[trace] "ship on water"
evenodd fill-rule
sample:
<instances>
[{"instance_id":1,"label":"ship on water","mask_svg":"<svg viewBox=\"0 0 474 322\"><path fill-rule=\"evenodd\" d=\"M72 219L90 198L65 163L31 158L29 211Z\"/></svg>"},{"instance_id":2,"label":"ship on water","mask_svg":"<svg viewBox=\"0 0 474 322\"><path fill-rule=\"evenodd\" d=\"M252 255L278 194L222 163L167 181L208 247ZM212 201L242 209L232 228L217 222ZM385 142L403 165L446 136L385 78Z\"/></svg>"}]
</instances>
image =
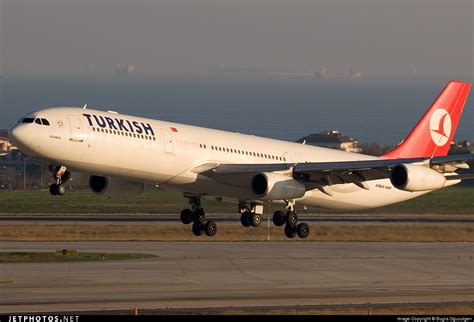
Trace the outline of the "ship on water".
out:
<instances>
[{"instance_id":1,"label":"ship on water","mask_svg":"<svg viewBox=\"0 0 474 322\"><path fill-rule=\"evenodd\" d=\"M314 77L320 79L334 79L338 80L355 79L359 79L363 77L359 69L355 68L354 67L350 69L348 74L342 74L329 71L327 65L321 65L319 71L287 71L271 72L270 75L275 76L303 77Z\"/></svg>"},{"instance_id":2,"label":"ship on water","mask_svg":"<svg viewBox=\"0 0 474 322\"><path fill-rule=\"evenodd\" d=\"M328 71L328 69L327 65L321 65L320 70L314 73L315 78L326 79L357 79L362 78L362 73L356 68L351 68L348 74L342 74L332 73Z\"/></svg>"}]
</instances>

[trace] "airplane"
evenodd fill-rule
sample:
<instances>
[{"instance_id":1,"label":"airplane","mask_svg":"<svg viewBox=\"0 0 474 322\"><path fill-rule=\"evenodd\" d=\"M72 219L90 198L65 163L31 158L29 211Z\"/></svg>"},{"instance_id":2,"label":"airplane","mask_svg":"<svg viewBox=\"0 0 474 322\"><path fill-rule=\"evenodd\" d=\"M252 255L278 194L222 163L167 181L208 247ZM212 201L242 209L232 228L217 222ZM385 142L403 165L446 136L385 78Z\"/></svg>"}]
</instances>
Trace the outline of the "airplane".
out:
<instances>
[{"instance_id":1,"label":"airplane","mask_svg":"<svg viewBox=\"0 0 474 322\"><path fill-rule=\"evenodd\" d=\"M153 184L168 190L180 192L189 200L189 207L182 210L180 217L182 224L192 224L193 235L215 236L217 230L216 222L207 219L201 203L202 198L234 201L237 205L243 227L256 227L260 225L264 206L274 202L283 207L272 215L275 226L283 226L286 238L307 238L310 232L309 225L298 222L295 204L352 210L378 207L408 200L442 188L454 185L465 179L473 179L473 174L459 174L457 170L469 168L467 162L474 159L472 154L448 155L448 151L472 84L451 80L404 141L392 151L379 157L348 152L267 138L144 118L78 107L60 107L44 109L28 114L9 130L12 143L28 155L49 166L54 183L50 187L50 194L62 196L66 191L64 184L71 178L71 173L82 173L87 175L90 189L95 193L106 196L130 196L142 193L146 184Z\"/></svg>"}]
</instances>

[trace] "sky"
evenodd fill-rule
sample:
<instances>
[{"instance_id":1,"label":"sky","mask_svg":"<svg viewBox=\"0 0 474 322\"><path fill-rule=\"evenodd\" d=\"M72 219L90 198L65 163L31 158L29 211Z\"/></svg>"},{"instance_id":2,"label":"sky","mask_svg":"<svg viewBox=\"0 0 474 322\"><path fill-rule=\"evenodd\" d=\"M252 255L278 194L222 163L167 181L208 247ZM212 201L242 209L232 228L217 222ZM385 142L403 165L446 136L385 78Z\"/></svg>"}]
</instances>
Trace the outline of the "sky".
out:
<instances>
[{"instance_id":1,"label":"sky","mask_svg":"<svg viewBox=\"0 0 474 322\"><path fill-rule=\"evenodd\" d=\"M333 0L320 1L282 0L220 0L214 1L192 0L153 1L133 0L0 0L0 69L5 72L31 73L50 72L59 73L80 72L92 68L99 72L111 72L116 65L134 63L137 72L170 73L204 73L222 68L229 69L251 69L269 72L309 72L317 70L322 63L334 72L345 73L352 67L360 69L364 75L399 76L414 74L430 76L437 75L472 78L474 67L474 0L395 0L391 1Z\"/></svg>"}]
</instances>

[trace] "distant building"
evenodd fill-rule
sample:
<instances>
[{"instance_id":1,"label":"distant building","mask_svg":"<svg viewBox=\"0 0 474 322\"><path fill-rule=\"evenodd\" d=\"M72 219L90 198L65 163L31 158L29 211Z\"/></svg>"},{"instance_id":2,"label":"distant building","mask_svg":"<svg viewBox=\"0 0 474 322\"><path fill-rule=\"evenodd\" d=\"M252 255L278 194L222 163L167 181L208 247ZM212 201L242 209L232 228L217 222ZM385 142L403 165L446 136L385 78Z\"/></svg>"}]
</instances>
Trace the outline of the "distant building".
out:
<instances>
[{"instance_id":1,"label":"distant building","mask_svg":"<svg viewBox=\"0 0 474 322\"><path fill-rule=\"evenodd\" d=\"M12 150L17 149L11 143L8 138L8 132L5 130L0 130L0 156L4 156L10 153Z\"/></svg>"},{"instance_id":2,"label":"distant building","mask_svg":"<svg viewBox=\"0 0 474 322\"><path fill-rule=\"evenodd\" d=\"M472 153L474 153L474 146L470 141L466 140L457 142L453 141L451 144L450 150L450 154Z\"/></svg>"},{"instance_id":3,"label":"distant building","mask_svg":"<svg viewBox=\"0 0 474 322\"><path fill-rule=\"evenodd\" d=\"M118 74L134 74L135 72L135 65L133 64L129 64L125 66L120 65L122 64L117 64L115 71Z\"/></svg>"},{"instance_id":4,"label":"distant building","mask_svg":"<svg viewBox=\"0 0 474 322\"><path fill-rule=\"evenodd\" d=\"M317 146L346 151L346 152L359 153L363 150L358 146L358 141L352 138L343 135L337 130L332 130L328 131L324 131L316 134L311 134L296 141L298 143L304 143L304 144Z\"/></svg>"},{"instance_id":5,"label":"distant building","mask_svg":"<svg viewBox=\"0 0 474 322\"><path fill-rule=\"evenodd\" d=\"M44 181L42 177L50 175L42 166L35 163L34 159L27 156L9 142L7 130L0 130L0 190L11 189L29 189L42 187Z\"/></svg>"}]
</instances>

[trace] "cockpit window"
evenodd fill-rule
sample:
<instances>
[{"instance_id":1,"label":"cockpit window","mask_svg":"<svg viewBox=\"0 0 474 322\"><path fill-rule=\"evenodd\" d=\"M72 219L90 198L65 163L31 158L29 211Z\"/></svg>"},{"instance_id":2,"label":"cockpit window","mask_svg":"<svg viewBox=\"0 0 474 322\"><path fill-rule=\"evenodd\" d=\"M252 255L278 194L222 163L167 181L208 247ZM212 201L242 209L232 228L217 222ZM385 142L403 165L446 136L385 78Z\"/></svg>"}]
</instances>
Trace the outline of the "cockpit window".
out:
<instances>
[{"instance_id":1,"label":"cockpit window","mask_svg":"<svg viewBox=\"0 0 474 322\"><path fill-rule=\"evenodd\" d=\"M35 119L33 118L24 118L22 121L22 123L33 123Z\"/></svg>"},{"instance_id":2,"label":"cockpit window","mask_svg":"<svg viewBox=\"0 0 474 322\"><path fill-rule=\"evenodd\" d=\"M42 125L41 120L38 118L36 118L35 121L36 124Z\"/></svg>"},{"instance_id":3,"label":"cockpit window","mask_svg":"<svg viewBox=\"0 0 474 322\"><path fill-rule=\"evenodd\" d=\"M43 118L41 120L43 125L50 126L50 124L48 120Z\"/></svg>"}]
</instances>

